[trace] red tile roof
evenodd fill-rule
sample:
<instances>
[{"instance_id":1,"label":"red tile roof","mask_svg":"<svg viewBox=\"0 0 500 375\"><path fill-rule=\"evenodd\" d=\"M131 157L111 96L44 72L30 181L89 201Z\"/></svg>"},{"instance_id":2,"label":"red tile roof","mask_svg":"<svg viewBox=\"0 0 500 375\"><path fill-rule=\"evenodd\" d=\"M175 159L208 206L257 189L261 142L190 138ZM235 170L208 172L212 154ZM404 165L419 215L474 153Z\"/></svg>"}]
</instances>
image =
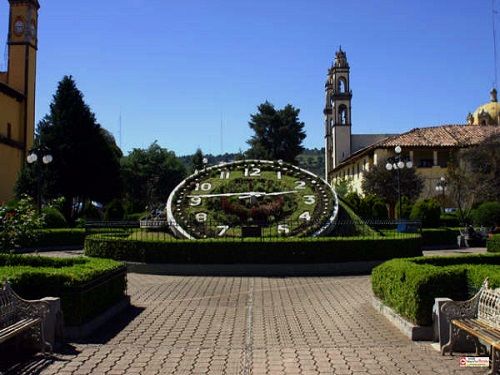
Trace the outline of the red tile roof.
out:
<instances>
[{"instance_id":1,"label":"red tile roof","mask_svg":"<svg viewBox=\"0 0 500 375\"><path fill-rule=\"evenodd\" d=\"M416 128L400 135L390 137L373 146L380 148L385 148L398 146L405 147L465 147L475 145L480 143L493 134L500 134L500 126L485 126L463 125L443 125L441 126Z\"/></svg>"},{"instance_id":2,"label":"red tile roof","mask_svg":"<svg viewBox=\"0 0 500 375\"><path fill-rule=\"evenodd\" d=\"M372 150L382 148L393 148L398 145L404 148L447 148L466 147L476 145L480 143L490 136L496 134L500 134L500 126L457 125L443 125L439 126L416 128L402 134L389 137L362 149L354 153L336 167L334 171L344 167L353 161L365 155Z\"/></svg>"}]
</instances>

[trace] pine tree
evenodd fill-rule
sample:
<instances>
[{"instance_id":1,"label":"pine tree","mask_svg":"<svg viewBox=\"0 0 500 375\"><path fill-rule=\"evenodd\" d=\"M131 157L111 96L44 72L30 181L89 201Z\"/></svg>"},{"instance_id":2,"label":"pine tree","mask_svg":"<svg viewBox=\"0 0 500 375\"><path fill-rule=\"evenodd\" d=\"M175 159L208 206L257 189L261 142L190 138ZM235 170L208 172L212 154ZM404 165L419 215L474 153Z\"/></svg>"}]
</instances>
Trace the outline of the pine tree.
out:
<instances>
[{"instance_id":1,"label":"pine tree","mask_svg":"<svg viewBox=\"0 0 500 375\"><path fill-rule=\"evenodd\" d=\"M277 111L272 103L266 102L258 106L258 113L251 115L249 126L255 133L248 142L250 148L247 152L248 157L257 159L282 160L287 162L296 163L296 157L304 150L302 143L306 136L304 129L304 123L299 121L298 117L300 110L295 108L289 104Z\"/></svg>"},{"instance_id":2,"label":"pine tree","mask_svg":"<svg viewBox=\"0 0 500 375\"><path fill-rule=\"evenodd\" d=\"M75 82L71 76L66 76L59 82L57 90L50 105L50 111L37 125L37 143L47 148L53 156L53 162L46 169L44 192L50 197L64 196L65 200L64 215L71 219L72 209L87 200L91 200L106 203L121 194L121 184L119 159L123 155L114 140L113 136L98 124L94 115L84 100L83 95L78 89ZM19 181L17 194L21 193L22 189L30 190L25 181ZM30 172L23 172L23 175L29 176ZM25 168L36 168L36 166L28 166Z\"/></svg>"}]
</instances>

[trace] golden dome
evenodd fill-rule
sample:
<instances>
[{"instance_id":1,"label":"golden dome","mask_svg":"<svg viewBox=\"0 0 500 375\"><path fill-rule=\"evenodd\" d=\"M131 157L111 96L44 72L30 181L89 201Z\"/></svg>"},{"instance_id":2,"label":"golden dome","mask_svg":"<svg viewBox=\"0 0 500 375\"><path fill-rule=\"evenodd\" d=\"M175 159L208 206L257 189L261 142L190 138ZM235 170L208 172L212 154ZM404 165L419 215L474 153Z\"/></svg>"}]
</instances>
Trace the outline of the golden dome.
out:
<instances>
[{"instance_id":1,"label":"golden dome","mask_svg":"<svg viewBox=\"0 0 500 375\"><path fill-rule=\"evenodd\" d=\"M480 106L476 110L473 114L469 114L467 120L470 125L499 125L500 113L500 104L497 100L497 93L496 89L492 89L490 93L491 98L490 102Z\"/></svg>"}]
</instances>

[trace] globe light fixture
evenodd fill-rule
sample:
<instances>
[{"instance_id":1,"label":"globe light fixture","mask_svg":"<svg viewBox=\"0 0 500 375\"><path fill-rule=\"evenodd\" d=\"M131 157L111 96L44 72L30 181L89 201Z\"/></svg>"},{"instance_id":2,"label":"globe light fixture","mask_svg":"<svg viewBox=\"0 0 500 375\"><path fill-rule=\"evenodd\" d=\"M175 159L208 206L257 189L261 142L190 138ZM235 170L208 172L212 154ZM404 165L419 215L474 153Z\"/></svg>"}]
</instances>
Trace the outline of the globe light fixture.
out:
<instances>
[{"instance_id":1,"label":"globe light fixture","mask_svg":"<svg viewBox=\"0 0 500 375\"><path fill-rule=\"evenodd\" d=\"M402 211L402 201L400 181L400 170L406 168L410 169L414 166L411 160L406 160L401 156L402 150L401 146L397 146L394 148L395 156L388 159L385 166L388 171L396 170L397 174L397 186L399 206L399 218L401 221Z\"/></svg>"},{"instance_id":2,"label":"globe light fixture","mask_svg":"<svg viewBox=\"0 0 500 375\"><path fill-rule=\"evenodd\" d=\"M36 147L31 150L26 158L27 163L34 165L36 169L37 183L37 204L38 212L41 213L42 197L42 191L41 187L42 177L42 165L46 165L50 164L53 160L53 156L49 152L49 150L45 147Z\"/></svg>"},{"instance_id":3,"label":"globe light fixture","mask_svg":"<svg viewBox=\"0 0 500 375\"><path fill-rule=\"evenodd\" d=\"M437 183L435 187L436 192L441 193L441 202L443 213L444 211L445 194L447 186L447 182L444 176L442 176Z\"/></svg>"}]
</instances>

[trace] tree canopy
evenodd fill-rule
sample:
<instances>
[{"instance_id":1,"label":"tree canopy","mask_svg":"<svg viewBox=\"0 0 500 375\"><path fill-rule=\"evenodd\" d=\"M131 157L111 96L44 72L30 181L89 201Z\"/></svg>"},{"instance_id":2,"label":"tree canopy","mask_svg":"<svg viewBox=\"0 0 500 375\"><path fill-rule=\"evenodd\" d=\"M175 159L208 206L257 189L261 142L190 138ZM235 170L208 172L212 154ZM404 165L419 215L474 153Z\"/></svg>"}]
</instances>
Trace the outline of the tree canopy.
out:
<instances>
[{"instance_id":1,"label":"tree canopy","mask_svg":"<svg viewBox=\"0 0 500 375\"><path fill-rule=\"evenodd\" d=\"M398 189L397 171L391 170L392 171L387 170L383 164L379 164L372 167L364 176L362 184L362 188L365 193L377 196L385 200L390 206L391 210L393 210L399 198ZM406 197L412 201L416 200L420 194L423 188L423 180L416 172L414 168L405 168L399 170L400 176L400 192L402 197Z\"/></svg>"},{"instance_id":2,"label":"tree canopy","mask_svg":"<svg viewBox=\"0 0 500 375\"><path fill-rule=\"evenodd\" d=\"M298 116L300 111L289 104L282 109L276 110L273 104L266 102L258 106L258 113L252 114L249 123L250 128L254 131L254 134L248 142L250 148L247 152L247 156L251 158L274 160L282 160L287 162L296 163L296 157L304 150L302 143L306 136L304 129L304 123L300 121Z\"/></svg>"},{"instance_id":3,"label":"tree canopy","mask_svg":"<svg viewBox=\"0 0 500 375\"><path fill-rule=\"evenodd\" d=\"M119 159L122 154L112 135L98 124L94 114L84 101L84 97L71 76L66 76L59 82L57 90L50 105L50 112L38 123L36 144L47 148L53 157L52 163L44 168L46 173L44 192L50 197L65 197L64 213L68 217L76 203L82 203L86 200L94 200L104 203L108 202L121 194L121 184ZM18 194L25 191L29 193L33 192L33 170L37 165L26 166L20 178L17 189Z\"/></svg>"},{"instance_id":4,"label":"tree canopy","mask_svg":"<svg viewBox=\"0 0 500 375\"><path fill-rule=\"evenodd\" d=\"M500 201L500 133L490 137L480 144L476 146L458 151L453 157L448 168L448 186L450 195L457 205L462 221L467 218L472 208L482 202L489 201Z\"/></svg>"},{"instance_id":5,"label":"tree canopy","mask_svg":"<svg viewBox=\"0 0 500 375\"><path fill-rule=\"evenodd\" d=\"M129 205L128 211L133 212L138 212L144 210L148 205L150 209L166 202L170 193L174 188L186 175L186 171L184 166L176 156L175 153L159 146L156 141L146 149L135 149L127 156L122 158L121 162L123 179L124 183L125 197Z\"/></svg>"}]
</instances>

